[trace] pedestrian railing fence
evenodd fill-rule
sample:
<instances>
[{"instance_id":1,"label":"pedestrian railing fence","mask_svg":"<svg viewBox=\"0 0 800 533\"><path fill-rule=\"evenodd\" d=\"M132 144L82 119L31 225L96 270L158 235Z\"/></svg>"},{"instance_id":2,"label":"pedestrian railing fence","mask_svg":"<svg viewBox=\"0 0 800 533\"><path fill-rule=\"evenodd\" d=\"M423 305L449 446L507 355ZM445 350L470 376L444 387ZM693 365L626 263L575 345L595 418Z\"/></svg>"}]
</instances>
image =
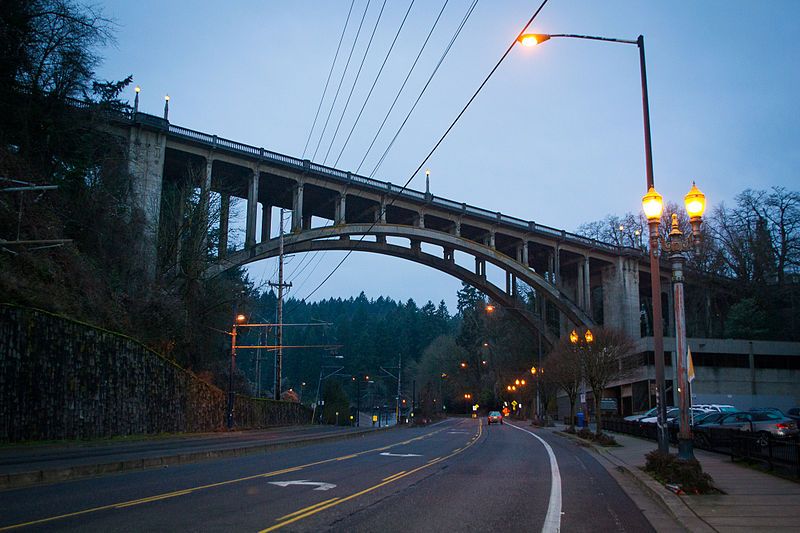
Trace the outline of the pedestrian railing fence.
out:
<instances>
[{"instance_id":1,"label":"pedestrian railing fence","mask_svg":"<svg viewBox=\"0 0 800 533\"><path fill-rule=\"evenodd\" d=\"M720 428L695 428L693 432L693 441L696 448L729 455L732 461L739 460L760 463L770 470L800 478L800 440L799 436L785 437L778 437L766 432L756 433L734 429ZM655 424L646 424L618 419L604 420L603 426L606 430L635 436L655 441L657 437L657 429ZM677 427L672 425L668 426L670 442L677 443Z\"/></svg>"}]
</instances>

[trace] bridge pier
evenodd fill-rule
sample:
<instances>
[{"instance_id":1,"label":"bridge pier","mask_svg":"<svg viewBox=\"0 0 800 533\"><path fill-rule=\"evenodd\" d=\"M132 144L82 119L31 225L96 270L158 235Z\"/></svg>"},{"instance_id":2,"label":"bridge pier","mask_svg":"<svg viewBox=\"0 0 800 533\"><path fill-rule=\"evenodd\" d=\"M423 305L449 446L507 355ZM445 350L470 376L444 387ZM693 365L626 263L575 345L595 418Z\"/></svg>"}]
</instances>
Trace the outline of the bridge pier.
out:
<instances>
[{"instance_id":1,"label":"bridge pier","mask_svg":"<svg viewBox=\"0 0 800 533\"><path fill-rule=\"evenodd\" d=\"M158 238L166 143L166 134L160 131L147 129L140 125L129 128L128 167L132 177L132 200L135 218L141 216L143 224L143 233L137 255L146 280L153 280L156 274L158 251Z\"/></svg>"},{"instance_id":2,"label":"bridge pier","mask_svg":"<svg viewBox=\"0 0 800 533\"><path fill-rule=\"evenodd\" d=\"M346 194L340 194L335 201L335 205L334 224L338 226L346 224Z\"/></svg>"},{"instance_id":3,"label":"bridge pier","mask_svg":"<svg viewBox=\"0 0 800 533\"><path fill-rule=\"evenodd\" d=\"M247 199L246 232L245 247L250 248L256 245L256 231L258 188L260 173L258 168L253 168L248 178Z\"/></svg>"},{"instance_id":4,"label":"bridge pier","mask_svg":"<svg viewBox=\"0 0 800 533\"><path fill-rule=\"evenodd\" d=\"M301 182L293 187L292 203L292 232L295 233L302 231L303 217L303 191L304 185Z\"/></svg>"},{"instance_id":5,"label":"bridge pier","mask_svg":"<svg viewBox=\"0 0 800 533\"><path fill-rule=\"evenodd\" d=\"M227 253L229 224L230 204L230 195L226 193L222 193L220 197L220 209L219 232L218 253L219 259L226 257Z\"/></svg>"},{"instance_id":6,"label":"bridge pier","mask_svg":"<svg viewBox=\"0 0 800 533\"><path fill-rule=\"evenodd\" d=\"M635 259L618 257L615 264L604 267L601 272L603 291L603 320L605 324L619 328L634 338L640 338L640 322L639 275L638 264Z\"/></svg>"}]
</instances>

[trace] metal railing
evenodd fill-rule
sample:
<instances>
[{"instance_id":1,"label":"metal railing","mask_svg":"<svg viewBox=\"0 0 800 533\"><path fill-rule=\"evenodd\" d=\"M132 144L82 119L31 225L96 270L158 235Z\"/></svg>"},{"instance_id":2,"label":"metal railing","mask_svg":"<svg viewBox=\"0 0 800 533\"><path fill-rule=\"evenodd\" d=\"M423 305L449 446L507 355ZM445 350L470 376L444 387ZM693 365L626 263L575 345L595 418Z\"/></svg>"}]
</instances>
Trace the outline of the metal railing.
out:
<instances>
[{"instance_id":1,"label":"metal railing","mask_svg":"<svg viewBox=\"0 0 800 533\"><path fill-rule=\"evenodd\" d=\"M730 455L732 461L741 460L760 463L771 471L776 471L800 477L800 439L797 435L789 437L777 437L767 432L756 433L736 429L720 428L702 428L693 430L694 447L710 451ZM646 424L618 419L610 419L603 422L604 430L627 434L656 441L656 424ZM670 442L677 443L677 427L669 426Z\"/></svg>"}]
</instances>

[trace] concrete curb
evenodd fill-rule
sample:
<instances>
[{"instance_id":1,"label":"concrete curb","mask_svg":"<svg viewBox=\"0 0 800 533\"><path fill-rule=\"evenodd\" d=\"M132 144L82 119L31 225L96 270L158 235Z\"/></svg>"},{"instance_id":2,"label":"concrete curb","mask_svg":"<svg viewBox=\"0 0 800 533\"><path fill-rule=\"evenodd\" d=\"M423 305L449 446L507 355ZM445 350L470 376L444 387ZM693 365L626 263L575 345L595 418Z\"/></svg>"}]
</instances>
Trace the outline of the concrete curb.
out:
<instances>
[{"instance_id":1,"label":"concrete curb","mask_svg":"<svg viewBox=\"0 0 800 533\"><path fill-rule=\"evenodd\" d=\"M352 439L396 428L397 426L386 428L372 428L360 431L293 439L293 440L214 450L207 450L185 453L175 453L161 456L65 467L4 474L0 474L0 490L13 489L77 479L113 473L191 463L211 459L233 457L303 446L318 443Z\"/></svg>"},{"instance_id":2,"label":"concrete curb","mask_svg":"<svg viewBox=\"0 0 800 533\"><path fill-rule=\"evenodd\" d=\"M589 448L601 459L601 463L608 470L614 468L618 471L630 475L637 485L641 487L648 496L660 506L680 524L689 531L696 532L716 532L716 530L694 513L680 497L667 489L643 471L626 463L612 454L610 450L598 446L594 443L570 434L559 431L553 432L562 437L577 441Z\"/></svg>"}]
</instances>

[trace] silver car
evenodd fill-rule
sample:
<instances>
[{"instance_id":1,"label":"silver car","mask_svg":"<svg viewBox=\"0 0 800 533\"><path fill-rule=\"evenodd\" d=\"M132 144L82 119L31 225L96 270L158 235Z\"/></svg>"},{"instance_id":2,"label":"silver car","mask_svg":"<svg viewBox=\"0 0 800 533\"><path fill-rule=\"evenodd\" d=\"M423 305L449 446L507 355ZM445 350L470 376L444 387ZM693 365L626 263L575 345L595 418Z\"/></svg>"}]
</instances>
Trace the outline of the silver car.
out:
<instances>
[{"instance_id":1,"label":"silver car","mask_svg":"<svg viewBox=\"0 0 800 533\"><path fill-rule=\"evenodd\" d=\"M708 424L701 424L695 428L695 432L699 434L701 441L705 436L705 442L708 442L707 430L718 428L731 429L737 429L741 431L750 432L758 436L756 441L759 446L764 447L768 445L770 435L779 438L796 435L800 432L796 422L792 419L769 412L739 412L725 415L716 422Z\"/></svg>"}]
</instances>

